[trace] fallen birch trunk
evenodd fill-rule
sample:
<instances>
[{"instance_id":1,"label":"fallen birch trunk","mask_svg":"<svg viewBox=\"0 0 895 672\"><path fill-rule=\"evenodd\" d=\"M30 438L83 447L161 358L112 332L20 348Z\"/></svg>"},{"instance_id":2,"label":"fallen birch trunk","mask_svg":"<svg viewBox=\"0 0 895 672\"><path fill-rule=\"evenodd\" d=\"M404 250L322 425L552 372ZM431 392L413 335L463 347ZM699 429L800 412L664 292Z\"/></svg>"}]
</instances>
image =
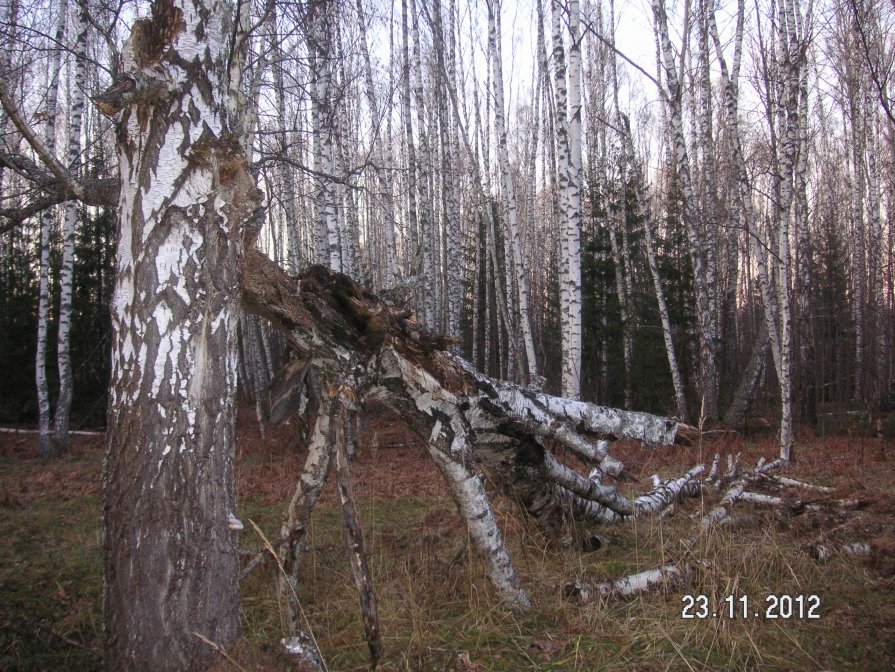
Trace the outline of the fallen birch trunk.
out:
<instances>
[{"instance_id":1,"label":"fallen birch trunk","mask_svg":"<svg viewBox=\"0 0 895 672\"><path fill-rule=\"evenodd\" d=\"M676 423L669 419L563 399L486 377L446 350L451 342L420 330L407 313L391 306L343 275L313 266L297 278L290 278L260 252L247 253L243 283L245 307L267 317L282 333L300 361L308 361L321 379L339 376L353 388L359 404L373 400L393 406L432 449L469 470L479 469L526 510L543 530L555 529L569 510L589 521L613 521L637 513L655 513L693 490L693 473L633 500L621 496L613 485L589 485L585 477L563 467L549 454L550 443L561 445L609 476L625 476L624 465L608 453L606 438L630 438L652 443L670 443L676 439ZM460 512L479 508L457 502Z\"/></svg>"},{"instance_id":2,"label":"fallen birch trunk","mask_svg":"<svg viewBox=\"0 0 895 672\"><path fill-rule=\"evenodd\" d=\"M587 604L601 597L606 598L619 598L630 597L640 593L651 591L661 587L667 588L685 583L692 579L698 570L708 565L703 560L688 565L668 564L658 568L644 571L623 577L616 580L597 582L585 580L580 580L567 584L565 591L566 597L577 601L583 604Z\"/></svg>"},{"instance_id":3,"label":"fallen birch trunk","mask_svg":"<svg viewBox=\"0 0 895 672\"><path fill-rule=\"evenodd\" d=\"M867 557L871 555L872 551L871 545L865 542L855 542L855 543L832 545L817 544L809 547L808 552L812 557L820 562L825 562L837 555L845 555L853 557Z\"/></svg>"}]
</instances>

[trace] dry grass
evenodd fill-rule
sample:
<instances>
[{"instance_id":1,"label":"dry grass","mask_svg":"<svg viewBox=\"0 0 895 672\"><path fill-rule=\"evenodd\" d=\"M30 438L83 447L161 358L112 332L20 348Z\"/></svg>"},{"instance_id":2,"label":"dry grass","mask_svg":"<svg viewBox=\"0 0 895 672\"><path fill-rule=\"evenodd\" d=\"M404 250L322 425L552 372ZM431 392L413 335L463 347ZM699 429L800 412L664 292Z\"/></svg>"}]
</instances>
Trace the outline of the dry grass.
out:
<instances>
[{"instance_id":1,"label":"dry grass","mask_svg":"<svg viewBox=\"0 0 895 672\"><path fill-rule=\"evenodd\" d=\"M739 530L712 530L699 536L691 550L679 543L699 527L691 518L716 503L717 493L687 503L672 517L601 530L612 540L608 548L589 554L548 543L509 502L495 498L495 508L517 566L537 607L520 617L501 608L478 561L463 549L465 534L435 470L392 418L381 418L360 429L361 452L352 468L379 603L386 657L380 670L493 670L887 670L895 668L895 500L892 496L895 446L877 441L803 437L794 476L837 488L837 496L857 496L872 503L859 513L783 515L739 505L754 524ZM0 669L96 669L100 645L99 444L79 442L77 455L48 463L32 457L30 443L6 438L0 452ZM342 536L340 514L333 491L326 491L313 519L301 582L301 598L309 626L334 670L366 669L367 651ZM274 536L301 463L288 427L262 440L250 421L240 425L240 517L256 521L266 535ZM283 633L271 567L257 569L242 585L245 640L215 669L286 670L276 650ZM578 605L562 596L565 582L578 577L613 578L666 563L706 560L711 564L690 586L671 587L631 600ZM648 450L631 445L619 447L619 456L641 476L677 473L716 452L742 452L745 464L773 453L773 439L748 441L729 435L702 447ZM763 611L767 594L820 595L821 619L714 618L687 620L680 617L684 593L708 595L713 610L723 610L726 595L748 595L751 610ZM838 557L821 566L801 549L820 539L835 541L869 540L879 552L869 560ZM248 530L242 540L247 546L261 544Z\"/></svg>"}]
</instances>

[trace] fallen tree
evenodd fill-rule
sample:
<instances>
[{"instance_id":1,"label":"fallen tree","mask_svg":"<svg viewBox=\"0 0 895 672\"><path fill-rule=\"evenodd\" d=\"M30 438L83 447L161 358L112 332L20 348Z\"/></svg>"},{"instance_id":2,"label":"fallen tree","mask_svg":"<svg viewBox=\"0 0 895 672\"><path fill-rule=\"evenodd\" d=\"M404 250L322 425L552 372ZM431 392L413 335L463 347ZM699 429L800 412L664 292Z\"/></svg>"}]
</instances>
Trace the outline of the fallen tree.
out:
<instances>
[{"instance_id":1,"label":"fallen tree","mask_svg":"<svg viewBox=\"0 0 895 672\"><path fill-rule=\"evenodd\" d=\"M683 497L699 493L698 477L705 467L699 464L677 479L654 481L652 489L633 499L624 496L611 480L630 477L623 464L609 453L608 439L630 438L652 444L670 444L679 439L677 422L664 418L555 397L541 391L491 379L448 351L452 341L423 331L406 309L387 303L346 276L315 265L292 278L259 251L246 254L242 283L244 308L268 319L284 336L294 356L272 385L268 407L271 421L281 422L300 414L308 433L308 454L282 527L275 554L280 573L280 596L288 605L290 637L283 644L291 656L319 669L321 657L300 627L297 594L298 568L308 521L333 463L337 468L340 495L351 540L352 567L360 594L368 641L374 662L381 650L373 596L363 552L362 534L354 516L345 458L347 417L372 401L395 408L422 440L445 481L476 550L486 563L489 579L508 609L529 609L531 601L513 565L486 494L483 475L520 507L546 532L558 530L566 516L593 523L614 523L661 512ZM566 465L550 451L561 447L593 468L587 477Z\"/></svg>"},{"instance_id":2,"label":"fallen tree","mask_svg":"<svg viewBox=\"0 0 895 672\"><path fill-rule=\"evenodd\" d=\"M466 361L450 352L451 340L422 330L408 309L389 303L342 274L315 265L292 277L256 249L246 254L242 282L244 308L265 318L283 334L293 357L272 382L265 405L268 423L276 424L300 417L309 451L276 542L247 560L243 576L267 557L276 560L281 603L287 605L285 652L303 669L327 669L315 642L301 627L298 594L299 569L308 522L330 471L334 471L347 532L346 542L373 666L382 654L376 601L350 481L348 458L353 452L351 416L370 404L391 406L419 438L444 479L476 553L484 560L490 581L506 608L523 612L532 603L508 552L485 489L485 478L512 502L516 502L546 535L556 537L568 519L599 525L622 523L646 516L666 517L680 500L702 494L721 501L696 516L697 535L717 526L732 527L752 519L730 516L731 508L742 502L792 516L822 508L848 510L860 505L858 501L831 499L832 490L778 474L785 462L760 460L754 468L741 467L739 456L727 455L726 469L717 454L704 478L705 465L699 463L677 478L652 477L650 489L635 497L625 496L616 485L632 475L610 452L610 440L631 439L655 445L689 443L700 433L695 428L649 414L624 411L547 395L539 389L495 380L474 370ZM580 578L566 585L566 595L585 603L595 598L623 597L692 579L708 566L703 559L680 562L609 581ZM863 546L843 546L814 552L814 557L863 553ZM605 544L605 539L588 532L580 542L588 551ZM570 453L590 469L586 476L561 455ZM777 494L792 490L821 499L810 502ZM682 545L692 549L697 536Z\"/></svg>"}]
</instances>

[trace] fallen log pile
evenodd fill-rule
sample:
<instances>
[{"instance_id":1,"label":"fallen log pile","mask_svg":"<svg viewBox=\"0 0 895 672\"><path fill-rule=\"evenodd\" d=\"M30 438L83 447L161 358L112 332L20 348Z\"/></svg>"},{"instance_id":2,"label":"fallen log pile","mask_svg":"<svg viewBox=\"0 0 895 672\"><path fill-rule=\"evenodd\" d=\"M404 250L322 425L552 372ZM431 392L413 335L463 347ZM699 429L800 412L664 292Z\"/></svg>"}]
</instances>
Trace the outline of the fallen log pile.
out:
<instances>
[{"instance_id":1,"label":"fallen log pile","mask_svg":"<svg viewBox=\"0 0 895 672\"><path fill-rule=\"evenodd\" d=\"M706 487L725 491L720 503L702 518L702 527L726 523L733 504L744 501L782 507L783 499L751 492L746 486L797 487L825 495L819 487L770 475L781 463L760 464L754 469L741 471L737 460L730 460L722 475L718 455L704 480L705 465L697 464L681 476L665 480L654 476L651 489L633 498L620 493L617 482L632 477L623 463L610 454L610 440L627 438L658 446L694 440L694 428L657 416L614 409L548 395L538 389L498 381L480 373L450 351L451 340L421 330L408 311L384 301L345 276L315 265L292 278L258 251L247 252L242 283L244 308L268 319L284 336L293 357L271 386L267 415L272 423L298 418L306 429L308 453L276 543L248 561L247 572L266 554L276 559L281 600L287 605L289 637L283 642L290 655L310 669L323 669L322 656L301 628L298 598L298 573L308 522L326 479L334 466L349 540L348 546L373 664L381 653L375 597L366 564L362 531L356 517L348 470L350 416L372 402L393 407L423 442L446 483L474 548L485 562L490 580L503 603L512 610L527 610L532 602L512 563L485 490L485 477L549 534L561 529L568 518L592 524L623 523L642 516L663 515L682 499L700 495ZM577 582L566 592L579 597L626 595L672 580L684 580L702 566L697 562L682 566L671 566L607 583ZM567 464L555 451L573 455L590 468L587 476Z\"/></svg>"}]
</instances>

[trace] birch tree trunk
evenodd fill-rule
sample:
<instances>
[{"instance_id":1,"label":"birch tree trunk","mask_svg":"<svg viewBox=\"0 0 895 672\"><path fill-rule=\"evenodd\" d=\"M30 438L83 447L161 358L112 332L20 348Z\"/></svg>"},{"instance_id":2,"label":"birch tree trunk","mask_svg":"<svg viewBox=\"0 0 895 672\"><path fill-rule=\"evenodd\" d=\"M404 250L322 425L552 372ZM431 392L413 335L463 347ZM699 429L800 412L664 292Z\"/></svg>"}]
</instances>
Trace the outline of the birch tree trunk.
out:
<instances>
[{"instance_id":1,"label":"birch tree trunk","mask_svg":"<svg viewBox=\"0 0 895 672\"><path fill-rule=\"evenodd\" d=\"M716 363L715 333L705 254L705 241L700 232L696 208L696 196L693 186L682 113L682 100L683 92L675 63L674 52L669 36L664 0L653 0L652 5L656 28L659 37L661 58L667 86L667 100L674 152L683 198L683 214L690 246L690 254L693 267L696 298L696 314L699 338L700 384L703 412L707 418L714 419L718 417L718 375ZM683 32L688 33L689 27Z\"/></svg>"},{"instance_id":2,"label":"birch tree trunk","mask_svg":"<svg viewBox=\"0 0 895 672\"><path fill-rule=\"evenodd\" d=\"M515 280L522 337L526 355L527 373L526 380L534 380L538 375L538 371L529 310L529 282L524 258L521 251L522 246L514 181L509 159L503 88L500 24L500 0L488 0L489 40L493 81L498 157L503 180L510 245L515 273Z\"/></svg>"},{"instance_id":3,"label":"birch tree trunk","mask_svg":"<svg viewBox=\"0 0 895 672\"><path fill-rule=\"evenodd\" d=\"M273 78L275 101L277 112L277 138L280 160L277 164L278 176L281 181L283 210L286 218L284 225L289 243L288 264L296 272L303 267L305 253L295 191L295 177L291 161L292 156L287 129L287 112L284 73L284 55L277 30L275 7L272 7L273 17L271 21L271 41Z\"/></svg>"},{"instance_id":4,"label":"birch tree trunk","mask_svg":"<svg viewBox=\"0 0 895 672\"><path fill-rule=\"evenodd\" d=\"M869 406L876 408L880 403L884 389L882 376L878 372L885 370L886 358L886 345L884 319L884 295L881 268L881 254L869 254L868 263L868 298L869 310L872 316L870 323L871 333L869 340L872 366L876 372L868 389ZM867 156L869 248L874 251L883 250L881 203L881 176L879 134L879 115L869 95L866 105L867 115L867 130L869 150Z\"/></svg>"},{"instance_id":5,"label":"birch tree trunk","mask_svg":"<svg viewBox=\"0 0 895 672\"><path fill-rule=\"evenodd\" d=\"M385 243L386 281L385 287L390 287L399 282L401 278L397 260L395 236L395 216L392 184L385 170L386 166L384 144L381 134L377 132L374 140L375 174L379 191L378 198L381 202ZM363 9L362 0L357 0L357 8L358 28L364 65L364 75L365 93L374 124L378 126L382 116L374 82L369 50L367 43L366 24L367 18Z\"/></svg>"},{"instance_id":6,"label":"birch tree trunk","mask_svg":"<svg viewBox=\"0 0 895 672\"><path fill-rule=\"evenodd\" d=\"M552 34L555 78L557 154L557 170L559 189L560 242L560 298L562 342L562 394L570 398L578 398L580 394L581 356L581 277L580 260L581 194L581 161L580 44L578 37L580 10L577 0L573 0L569 6L569 26L570 32L569 69L567 74L561 26L560 6L557 0L552 0Z\"/></svg>"},{"instance_id":7,"label":"birch tree trunk","mask_svg":"<svg viewBox=\"0 0 895 672\"><path fill-rule=\"evenodd\" d=\"M777 325L778 313L776 296L771 290L771 277L768 269L766 248L760 237L755 206L739 129L738 106L738 87L744 29L745 8L743 0L738 0L738 10L734 41L734 55L732 65L729 71L722 49L713 8L708 9L708 30L714 46L721 73L724 92L725 122L730 134L737 180L737 198L756 263L764 317L764 326L759 331L758 342L754 344L746 371L742 377L725 421L729 426L735 426L741 422L753 390L761 373L766 346L762 341L766 339L769 343L778 379L782 378L781 359L781 344Z\"/></svg>"},{"instance_id":8,"label":"birch tree trunk","mask_svg":"<svg viewBox=\"0 0 895 672\"><path fill-rule=\"evenodd\" d=\"M410 0L411 36L413 47L413 62L417 66L412 69L414 99L416 106L417 136L419 140L417 158L419 162L416 182L419 223L420 267L422 310L423 325L434 330L436 321L436 284L434 262L433 238L434 220L430 187L430 179L434 164L432 158L423 82L423 70L425 66L422 61L416 1Z\"/></svg>"},{"instance_id":9,"label":"birch tree trunk","mask_svg":"<svg viewBox=\"0 0 895 672\"><path fill-rule=\"evenodd\" d=\"M260 201L243 150L231 129L235 103L228 98L228 76L234 75L228 42L234 28L231 3L213 0L201 3L156 0L149 18L136 21L124 53L124 77L97 100L105 114L116 115L121 186L115 287L112 309L113 347L106 458L103 479L105 562L105 664L108 670L203 670L217 654L200 637L227 649L240 635L237 579L239 562L235 537L229 521L235 509L234 430L240 267L245 241L243 227Z\"/></svg>"},{"instance_id":10,"label":"birch tree trunk","mask_svg":"<svg viewBox=\"0 0 895 672\"><path fill-rule=\"evenodd\" d=\"M578 0L570 0L568 11L569 39L569 127L567 137L569 143L568 210L562 221L561 236L563 261L560 267L565 271L559 280L566 295L567 311L563 313L563 384L564 396L580 398L582 348L581 261L580 244L582 209L581 189L582 173L582 116L581 93L581 38L579 33L580 9Z\"/></svg>"},{"instance_id":11,"label":"birch tree trunk","mask_svg":"<svg viewBox=\"0 0 895 672\"><path fill-rule=\"evenodd\" d=\"M669 310L667 304L655 252L652 229L652 217L647 212L643 220L644 239L648 263L658 306L666 352L673 384L678 415L681 422L689 423L685 391L675 348ZM626 162L632 162L634 154L633 141L628 120L621 118ZM642 204L647 202L645 194L637 193L637 201Z\"/></svg>"},{"instance_id":12,"label":"birch tree trunk","mask_svg":"<svg viewBox=\"0 0 895 672\"><path fill-rule=\"evenodd\" d=\"M333 131L335 123L334 114L331 106L333 79L334 4L327 2L310 3L307 19L306 35L311 71L310 91L312 110L312 138L314 145L315 191L315 260L341 273L342 265L337 207L332 178L335 171Z\"/></svg>"},{"instance_id":13,"label":"birch tree trunk","mask_svg":"<svg viewBox=\"0 0 895 672\"><path fill-rule=\"evenodd\" d=\"M39 414L38 435L39 455L50 455L53 451L51 440L49 391L46 370L46 355L49 309L49 284L50 236L55 212L53 208L48 208L41 213L39 282L38 295L38 319L36 357L36 380ZM44 146L49 155L55 155L59 77L61 66L61 48L64 38L67 9L67 0L59 4L54 46L50 48L50 58L48 68L46 115L44 127Z\"/></svg>"},{"instance_id":14,"label":"birch tree trunk","mask_svg":"<svg viewBox=\"0 0 895 672\"><path fill-rule=\"evenodd\" d=\"M63 239L63 253L60 274L60 298L57 349L59 376L59 392L54 420L55 446L62 451L67 451L69 444L69 419L73 392L72 369L70 350L70 335L72 303L74 251L74 235L78 209L78 202L73 200L66 203ZM80 162L82 121L84 108L84 95L88 25L86 0L80 0L72 13L71 32L74 36L75 74L70 100L70 111L68 153L68 164L71 174L77 178L81 173L79 166Z\"/></svg>"},{"instance_id":15,"label":"birch tree trunk","mask_svg":"<svg viewBox=\"0 0 895 672\"><path fill-rule=\"evenodd\" d=\"M407 225L407 235L410 243L405 250L408 256L408 263L413 264L418 255L417 249L412 249L419 245L419 235L420 225L416 194L417 172L416 148L413 134L411 100L410 72L411 68L410 60L407 0L401 0L402 60L401 93L401 112L403 124L406 159ZM414 264L414 273L417 271Z\"/></svg>"},{"instance_id":16,"label":"birch tree trunk","mask_svg":"<svg viewBox=\"0 0 895 672\"><path fill-rule=\"evenodd\" d=\"M460 318L462 299L461 270L459 182L457 172L458 155L456 137L458 125L456 116L458 112L448 105L439 105L438 110L438 125L440 129L442 187L442 217L444 236L445 296L447 307L447 315L444 323L447 333L456 337L460 336ZM444 67L440 69L435 89L440 100L453 88L456 76L454 58L453 11L450 15L448 40L445 44L440 0L434 0L431 15L433 49Z\"/></svg>"},{"instance_id":17,"label":"birch tree trunk","mask_svg":"<svg viewBox=\"0 0 895 672\"><path fill-rule=\"evenodd\" d=\"M798 0L785 0L783 5L778 22L778 40L780 48L780 69L784 99L778 101L778 133L784 133L779 155L775 159L777 191L774 205L777 239L777 294L780 334L780 379L781 405L780 457L786 461L792 458L792 310L790 221L793 202L795 160L798 149L801 69L805 67L807 44L805 35L801 34L802 21Z\"/></svg>"}]
</instances>

